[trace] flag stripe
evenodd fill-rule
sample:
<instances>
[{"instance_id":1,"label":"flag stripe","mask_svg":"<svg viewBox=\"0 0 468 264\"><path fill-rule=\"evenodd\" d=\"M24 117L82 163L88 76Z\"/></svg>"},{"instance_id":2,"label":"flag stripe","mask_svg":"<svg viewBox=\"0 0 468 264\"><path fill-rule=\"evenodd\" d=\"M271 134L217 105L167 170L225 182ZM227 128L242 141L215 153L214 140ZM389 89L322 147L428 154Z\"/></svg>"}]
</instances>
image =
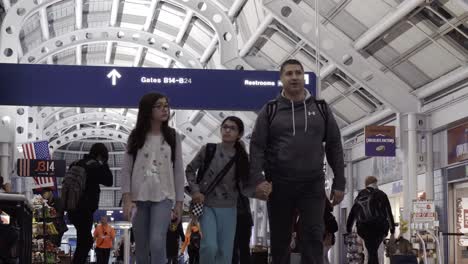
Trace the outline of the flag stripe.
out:
<instances>
[{"instance_id":1,"label":"flag stripe","mask_svg":"<svg viewBox=\"0 0 468 264\"><path fill-rule=\"evenodd\" d=\"M44 159L48 160L52 157L50 157L48 141L39 141L35 142L22 144L23 152L24 156L26 160L25 160L23 165L20 164L21 169L20 174L27 175L29 172L31 165L30 159ZM38 188L47 187L55 187L54 181L52 177L34 177L35 184L34 189Z\"/></svg>"}]
</instances>

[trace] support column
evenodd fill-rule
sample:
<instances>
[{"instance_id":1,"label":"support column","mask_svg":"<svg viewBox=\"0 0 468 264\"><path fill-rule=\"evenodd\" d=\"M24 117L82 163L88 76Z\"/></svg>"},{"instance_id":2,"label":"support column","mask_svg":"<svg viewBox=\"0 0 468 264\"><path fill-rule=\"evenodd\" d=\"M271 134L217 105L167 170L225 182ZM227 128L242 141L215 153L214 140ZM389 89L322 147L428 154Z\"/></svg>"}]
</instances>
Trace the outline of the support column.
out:
<instances>
[{"instance_id":1,"label":"support column","mask_svg":"<svg viewBox=\"0 0 468 264\"><path fill-rule=\"evenodd\" d=\"M432 127L430 123L428 123L427 126L427 130L425 134L426 140L426 174L425 187L426 195L427 199L434 199L434 178L433 157L433 136L431 127ZM430 122L428 117L425 122Z\"/></svg>"},{"instance_id":2,"label":"support column","mask_svg":"<svg viewBox=\"0 0 468 264\"><path fill-rule=\"evenodd\" d=\"M124 231L124 264L129 264L130 262L130 253L131 249L130 240L130 230L126 228L122 230Z\"/></svg>"},{"instance_id":3,"label":"support column","mask_svg":"<svg viewBox=\"0 0 468 264\"><path fill-rule=\"evenodd\" d=\"M407 161L407 168L408 168L406 177L404 179L404 210L405 220L410 220L410 216L412 208L412 202L417 196L417 138L416 123L417 121L415 113L408 113L408 129L407 133L408 137L407 146L407 156L405 160Z\"/></svg>"}]
</instances>

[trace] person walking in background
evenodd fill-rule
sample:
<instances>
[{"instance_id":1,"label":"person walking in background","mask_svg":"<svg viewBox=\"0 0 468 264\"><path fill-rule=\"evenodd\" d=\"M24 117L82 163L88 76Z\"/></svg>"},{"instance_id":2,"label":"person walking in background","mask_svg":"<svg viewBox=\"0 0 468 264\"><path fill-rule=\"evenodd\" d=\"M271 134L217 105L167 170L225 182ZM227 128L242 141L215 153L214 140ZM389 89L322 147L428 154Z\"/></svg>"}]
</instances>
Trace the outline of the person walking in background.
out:
<instances>
[{"instance_id":1,"label":"person walking in background","mask_svg":"<svg viewBox=\"0 0 468 264\"><path fill-rule=\"evenodd\" d=\"M378 253L378 248L388 234L389 230L393 238L395 231L395 224L389 200L386 194L382 191L378 189L377 178L373 176L368 176L365 181L366 188L360 191L354 202L353 206L348 217L346 229L348 233L351 233L354 223L356 222L357 233L364 241L368 254L368 264L379 264Z\"/></svg>"},{"instance_id":2,"label":"person walking in background","mask_svg":"<svg viewBox=\"0 0 468 264\"><path fill-rule=\"evenodd\" d=\"M109 262L111 249L113 248L113 242L115 238L115 231L113 227L108 224L108 220L107 216L102 216L100 224L95 227L94 234L94 238L96 242L96 248L95 248L97 260L97 264L108 264Z\"/></svg>"},{"instance_id":3,"label":"person walking in background","mask_svg":"<svg viewBox=\"0 0 468 264\"><path fill-rule=\"evenodd\" d=\"M182 224L180 221L177 225L177 219L174 214L174 213L171 214L172 220L171 218L171 223L167 232L166 241L166 253L168 261L167 263L170 264L178 264L179 251L180 241L184 241L185 238L183 230Z\"/></svg>"},{"instance_id":4,"label":"person walking in background","mask_svg":"<svg viewBox=\"0 0 468 264\"><path fill-rule=\"evenodd\" d=\"M107 163L109 157L107 147L102 143L94 143L91 148L89 154L85 155L83 159L73 163L69 166L80 166L86 169L86 182L85 189L78 203L77 208L68 211L67 215L71 222L75 227L77 231L77 246L74 254L73 261L74 264L81 264L85 263L93 243L92 231L93 219L93 215L98 207L100 196L100 184L107 186L112 186L113 182L113 176Z\"/></svg>"},{"instance_id":5,"label":"person walking in background","mask_svg":"<svg viewBox=\"0 0 468 264\"><path fill-rule=\"evenodd\" d=\"M200 253L199 255L201 241L203 237L198 220L194 217L187 228L185 236L185 240L183 246L182 244L181 253L179 254L183 255L185 251L185 249L188 249L189 260L189 264L200 264Z\"/></svg>"}]
</instances>

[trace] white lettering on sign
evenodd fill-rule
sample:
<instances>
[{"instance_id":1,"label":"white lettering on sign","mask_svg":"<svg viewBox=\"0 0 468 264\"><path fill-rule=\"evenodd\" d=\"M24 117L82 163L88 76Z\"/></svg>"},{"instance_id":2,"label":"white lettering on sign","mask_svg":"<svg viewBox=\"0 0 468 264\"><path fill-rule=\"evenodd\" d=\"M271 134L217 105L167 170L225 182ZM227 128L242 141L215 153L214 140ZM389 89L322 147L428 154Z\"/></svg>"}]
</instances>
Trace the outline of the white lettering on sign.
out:
<instances>
[{"instance_id":1,"label":"white lettering on sign","mask_svg":"<svg viewBox=\"0 0 468 264\"><path fill-rule=\"evenodd\" d=\"M390 139L380 138L370 138L366 139L366 142L369 143L394 143L395 141L395 139L391 138Z\"/></svg>"},{"instance_id":2,"label":"white lettering on sign","mask_svg":"<svg viewBox=\"0 0 468 264\"><path fill-rule=\"evenodd\" d=\"M275 82L273 81L266 81L250 80L244 80L244 85L249 86L276 86Z\"/></svg>"},{"instance_id":3,"label":"white lettering on sign","mask_svg":"<svg viewBox=\"0 0 468 264\"><path fill-rule=\"evenodd\" d=\"M142 77L141 80L142 83L160 83L162 82L161 78L146 77Z\"/></svg>"}]
</instances>

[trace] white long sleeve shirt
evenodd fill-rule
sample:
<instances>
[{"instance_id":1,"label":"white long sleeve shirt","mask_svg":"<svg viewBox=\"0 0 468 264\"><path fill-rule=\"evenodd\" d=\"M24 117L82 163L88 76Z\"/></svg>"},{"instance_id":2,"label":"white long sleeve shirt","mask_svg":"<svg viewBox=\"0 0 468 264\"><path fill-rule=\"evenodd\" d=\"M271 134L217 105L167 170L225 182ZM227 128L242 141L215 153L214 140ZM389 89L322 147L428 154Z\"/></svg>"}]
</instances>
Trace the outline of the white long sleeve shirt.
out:
<instances>
[{"instance_id":1,"label":"white long sleeve shirt","mask_svg":"<svg viewBox=\"0 0 468 264\"><path fill-rule=\"evenodd\" d=\"M145 143L142 148L138 150L134 167L133 164L133 158L131 154L126 153L124 157L124 162L121 174L122 184L122 193L131 193L132 201L147 201L158 202L167 199L174 201L183 201L184 197L184 182L185 178L182 157L182 150L180 136L176 132L175 162L174 160L174 167L171 160L171 149L169 144L163 140L163 135L154 135L148 134Z\"/></svg>"}]
</instances>

